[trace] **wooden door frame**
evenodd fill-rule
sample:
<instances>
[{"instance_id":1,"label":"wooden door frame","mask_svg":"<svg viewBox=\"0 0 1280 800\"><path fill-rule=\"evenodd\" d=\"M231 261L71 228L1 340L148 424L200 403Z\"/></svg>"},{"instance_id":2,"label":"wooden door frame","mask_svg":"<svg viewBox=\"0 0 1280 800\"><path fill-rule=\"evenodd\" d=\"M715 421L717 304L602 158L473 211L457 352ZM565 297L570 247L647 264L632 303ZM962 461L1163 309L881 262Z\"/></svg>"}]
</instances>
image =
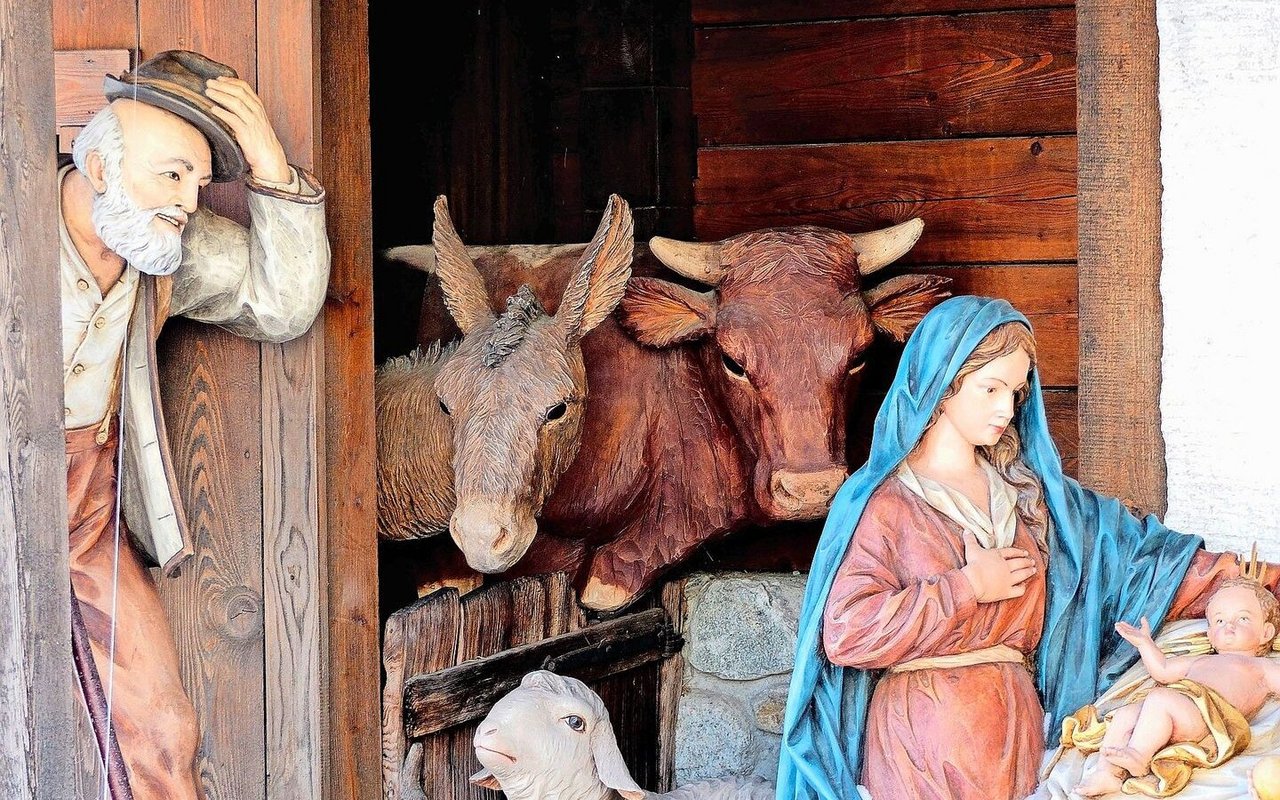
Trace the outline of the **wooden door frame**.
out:
<instances>
[{"instance_id":1,"label":"wooden door frame","mask_svg":"<svg viewBox=\"0 0 1280 800\"><path fill-rule=\"evenodd\" d=\"M1162 515L1166 509L1166 465L1159 404L1164 319L1159 288L1161 261L1161 183L1156 0L1077 0L1078 248L1080 366L1079 385L1079 477L1083 484L1123 499L1130 505Z\"/></svg>"}]
</instances>

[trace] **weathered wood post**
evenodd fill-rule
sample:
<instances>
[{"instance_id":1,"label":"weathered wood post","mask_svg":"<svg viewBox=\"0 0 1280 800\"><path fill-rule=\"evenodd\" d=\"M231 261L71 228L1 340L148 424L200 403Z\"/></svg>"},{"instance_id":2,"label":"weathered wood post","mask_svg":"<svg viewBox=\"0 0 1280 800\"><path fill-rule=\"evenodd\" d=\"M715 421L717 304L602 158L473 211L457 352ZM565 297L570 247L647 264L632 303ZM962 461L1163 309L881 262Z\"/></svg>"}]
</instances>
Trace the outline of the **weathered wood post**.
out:
<instances>
[{"instance_id":1,"label":"weathered wood post","mask_svg":"<svg viewBox=\"0 0 1280 800\"><path fill-rule=\"evenodd\" d=\"M70 636L70 587L68 570L65 447L57 399L62 396L54 137L54 95L51 5L0 0L0 167L0 453L0 596L0 796L17 799L73 797L74 740L65 733L74 729Z\"/></svg>"}]
</instances>

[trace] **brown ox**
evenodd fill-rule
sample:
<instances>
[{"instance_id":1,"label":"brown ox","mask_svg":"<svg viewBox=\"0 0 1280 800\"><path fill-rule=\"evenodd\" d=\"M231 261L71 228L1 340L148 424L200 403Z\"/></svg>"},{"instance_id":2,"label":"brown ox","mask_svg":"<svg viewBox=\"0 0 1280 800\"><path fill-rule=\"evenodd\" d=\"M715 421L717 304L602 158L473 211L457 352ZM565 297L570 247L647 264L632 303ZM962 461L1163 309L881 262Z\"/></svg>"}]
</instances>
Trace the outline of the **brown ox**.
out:
<instances>
[{"instance_id":1,"label":"brown ox","mask_svg":"<svg viewBox=\"0 0 1280 800\"><path fill-rule=\"evenodd\" d=\"M863 278L909 251L923 227L915 220L880 231L855 236L813 226L759 231L708 244L692 244L657 238L650 243L653 255L676 273L709 288L703 292L656 277L659 267L638 254L618 318L605 320L581 346L591 393L583 410L580 451L541 508L542 539L557 538L566 548L554 561L540 552L520 566L520 572L577 565L582 604L602 611L627 606L667 568L684 560L699 544L748 524L821 517L845 476L845 418L849 381L878 330L902 341L930 308L946 296L946 279L933 276L900 276L863 290ZM535 267L498 253L479 262L489 296L472 301L485 307L527 283L545 304L568 282L574 260L567 253ZM513 568L532 542L490 525L487 534L455 537L472 567L495 571ZM504 471L502 455L486 441L457 439L457 464L464 463L463 449L488 454L472 468ZM406 249L392 255L408 261L421 260ZM457 302L445 288L451 311Z\"/></svg>"}]
</instances>

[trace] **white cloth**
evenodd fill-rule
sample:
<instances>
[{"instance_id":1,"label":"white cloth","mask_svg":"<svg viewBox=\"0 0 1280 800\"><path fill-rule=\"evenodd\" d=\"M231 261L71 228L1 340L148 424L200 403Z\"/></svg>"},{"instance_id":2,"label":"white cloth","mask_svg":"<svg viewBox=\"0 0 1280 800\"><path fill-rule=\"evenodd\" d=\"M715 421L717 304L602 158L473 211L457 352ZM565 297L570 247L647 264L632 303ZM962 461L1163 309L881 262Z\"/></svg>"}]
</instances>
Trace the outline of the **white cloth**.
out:
<instances>
[{"instance_id":1,"label":"white cloth","mask_svg":"<svg viewBox=\"0 0 1280 800\"><path fill-rule=\"evenodd\" d=\"M1248 748L1216 769L1194 769L1191 781L1185 789L1176 796L1178 800L1234 800L1249 796L1248 773L1262 757L1280 752L1280 700L1271 697L1250 721L1252 739ZM1073 790L1088 769L1094 767L1099 754L1084 756L1077 750L1068 750L1031 797L1035 800L1078 800ZM1150 685L1150 676L1140 660L1117 680L1113 688L1102 695L1096 702L1099 712L1104 714L1123 704L1132 692L1143 685ZM1158 644L1167 645L1171 640L1207 631L1207 622L1203 619L1175 621L1164 625L1155 637ZM1041 769L1048 765L1057 751L1057 742L1062 730L1050 731L1047 743L1052 746L1045 753ZM1136 797L1116 792L1105 796L1107 800ZM1280 654L1270 653L1269 658L1280 658Z\"/></svg>"},{"instance_id":2,"label":"white cloth","mask_svg":"<svg viewBox=\"0 0 1280 800\"><path fill-rule=\"evenodd\" d=\"M112 390L115 386L126 333L136 300L139 283L139 272L131 266L126 267L119 281L103 296L92 273L74 246L63 218L59 214L63 351L64 359L64 426L70 430L99 423L108 411Z\"/></svg>"},{"instance_id":3,"label":"white cloth","mask_svg":"<svg viewBox=\"0 0 1280 800\"><path fill-rule=\"evenodd\" d=\"M914 472L904 460L897 469L897 476L908 489L926 501L929 505L973 534L985 549L1012 547L1016 531L1017 517L1016 513L1017 493L986 460L979 457L978 461L986 476L989 489L990 516L979 508L964 494L950 487Z\"/></svg>"}]
</instances>

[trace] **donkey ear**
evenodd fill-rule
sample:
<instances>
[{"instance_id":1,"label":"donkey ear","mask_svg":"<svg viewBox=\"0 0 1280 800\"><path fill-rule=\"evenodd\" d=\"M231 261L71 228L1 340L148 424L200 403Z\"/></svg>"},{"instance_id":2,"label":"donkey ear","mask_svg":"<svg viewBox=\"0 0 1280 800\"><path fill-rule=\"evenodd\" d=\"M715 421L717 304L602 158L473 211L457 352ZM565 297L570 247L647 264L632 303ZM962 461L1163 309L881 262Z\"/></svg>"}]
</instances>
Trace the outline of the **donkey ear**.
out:
<instances>
[{"instance_id":1,"label":"donkey ear","mask_svg":"<svg viewBox=\"0 0 1280 800\"><path fill-rule=\"evenodd\" d=\"M570 343L579 340L610 314L621 299L630 275L634 248L633 223L631 211L627 203L616 195L612 195L595 235L580 259L574 276L566 288L557 313L557 319Z\"/></svg>"},{"instance_id":2,"label":"donkey ear","mask_svg":"<svg viewBox=\"0 0 1280 800\"><path fill-rule=\"evenodd\" d=\"M445 197L440 195L434 204L435 218L433 228L433 240L436 272L441 282L446 307L464 335L492 321L493 317L483 279L467 254L450 218Z\"/></svg>"},{"instance_id":3,"label":"donkey ear","mask_svg":"<svg viewBox=\"0 0 1280 800\"><path fill-rule=\"evenodd\" d=\"M949 278L931 275L902 275L888 280L863 292L863 299L870 312L874 326L900 343L905 341L924 316L935 306L951 295Z\"/></svg>"},{"instance_id":4,"label":"donkey ear","mask_svg":"<svg viewBox=\"0 0 1280 800\"><path fill-rule=\"evenodd\" d=\"M620 752L609 718L606 715L599 719L591 736L591 746L598 778L607 787L615 791L627 800L642 800L646 795L645 791L638 786L630 774Z\"/></svg>"},{"instance_id":5,"label":"donkey ear","mask_svg":"<svg viewBox=\"0 0 1280 800\"><path fill-rule=\"evenodd\" d=\"M621 321L624 328L640 343L650 347L661 348L700 338L715 328L716 309L713 292L700 293L663 280L651 278L634 278L629 283L621 305Z\"/></svg>"}]
</instances>

